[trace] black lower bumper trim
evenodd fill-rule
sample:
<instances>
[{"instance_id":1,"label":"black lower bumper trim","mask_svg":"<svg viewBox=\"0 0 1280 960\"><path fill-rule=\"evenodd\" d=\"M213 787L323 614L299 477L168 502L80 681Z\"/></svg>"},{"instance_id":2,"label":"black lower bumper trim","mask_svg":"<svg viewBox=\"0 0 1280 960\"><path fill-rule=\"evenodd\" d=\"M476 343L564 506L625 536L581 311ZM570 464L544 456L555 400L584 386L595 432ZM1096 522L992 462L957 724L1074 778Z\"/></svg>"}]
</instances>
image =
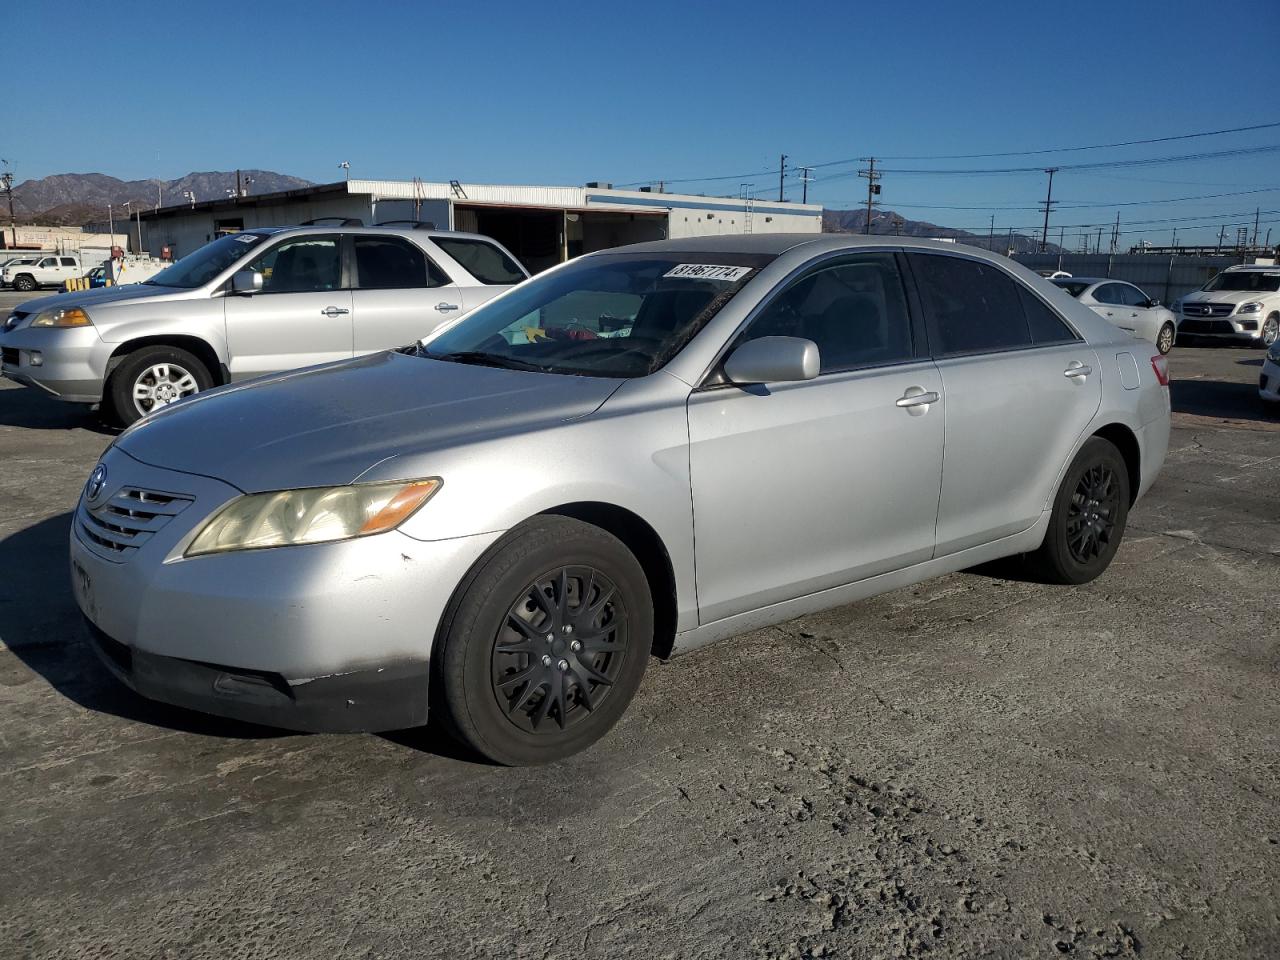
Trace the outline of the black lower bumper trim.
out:
<instances>
[{"instance_id":1,"label":"black lower bumper trim","mask_svg":"<svg viewBox=\"0 0 1280 960\"><path fill-rule=\"evenodd\" d=\"M241 669L159 655L136 649L111 638L86 618L85 622L92 647L113 675L141 695L149 699L218 716L287 729L312 732L370 732L403 729L427 723L429 665L424 661L407 661L293 684L277 673Z\"/></svg>"}]
</instances>

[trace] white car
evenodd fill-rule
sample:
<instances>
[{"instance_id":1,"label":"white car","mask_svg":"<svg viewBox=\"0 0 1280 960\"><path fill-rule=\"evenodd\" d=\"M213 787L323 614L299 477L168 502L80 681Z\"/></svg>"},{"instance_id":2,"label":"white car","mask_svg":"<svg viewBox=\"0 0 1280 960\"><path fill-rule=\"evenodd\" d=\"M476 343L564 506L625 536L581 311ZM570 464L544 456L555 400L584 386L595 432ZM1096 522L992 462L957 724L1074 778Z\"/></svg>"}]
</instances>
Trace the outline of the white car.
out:
<instances>
[{"instance_id":1,"label":"white car","mask_svg":"<svg viewBox=\"0 0 1280 960\"><path fill-rule=\"evenodd\" d=\"M1154 344L1161 354L1167 354L1174 344L1178 326L1177 316L1137 287L1127 282L1104 278L1076 277L1051 278L1054 283L1114 325Z\"/></svg>"},{"instance_id":2,"label":"white car","mask_svg":"<svg viewBox=\"0 0 1280 960\"><path fill-rule=\"evenodd\" d=\"M4 285L11 285L17 290L25 292L48 286L62 287L66 280L80 278L84 273L78 257L59 254L49 254L33 262L5 266L0 273L0 281Z\"/></svg>"},{"instance_id":3,"label":"white car","mask_svg":"<svg viewBox=\"0 0 1280 960\"><path fill-rule=\"evenodd\" d=\"M1280 339L1280 267L1267 265L1242 265L1228 268L1210 280L1202 289L1179 300L1179 333L1203 336L1250 340L1254 346L1269 348Z\"/></svg>"}]
</instances>

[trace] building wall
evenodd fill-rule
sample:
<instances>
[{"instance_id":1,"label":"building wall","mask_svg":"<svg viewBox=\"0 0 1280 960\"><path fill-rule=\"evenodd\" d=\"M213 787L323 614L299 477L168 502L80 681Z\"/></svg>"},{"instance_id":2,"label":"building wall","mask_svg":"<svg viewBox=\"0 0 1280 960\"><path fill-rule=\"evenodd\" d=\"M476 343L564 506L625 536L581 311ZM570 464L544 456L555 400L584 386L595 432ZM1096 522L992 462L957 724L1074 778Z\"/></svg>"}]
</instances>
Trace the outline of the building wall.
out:
<instances>
[{"instance_id":1,"label":"building wall","mask_svg":"<svg viewBox=\"0 0 1280 960\"><path fill-rule=\"evenodd\" d=\"M233 219L243 220L243 228L295 225L308 220L329 217L358 218L367 223L371 222L372 209L368 196L330 194L312 198L296 198L269 205L243 205L220 207L210 210L196 209L186 213L176 212L151 220L143 219L143 235L146 252L157 255L166 244L176 259L191 253L215 238L217 223Z\"/></svg>"},{"instance_id":2,"label":"building wall","mask_svg":"<svg viewBox=\"0 0 1280 960\"><path fill-rule=\"evenodd\" d=\"M114 245L125 245L127 241L124 233L119 229L122 225L118 222L116 234L108 234L105 230L101 232L91 232L79 227L42 226L34 225L10 227L6 225L0 231L0 249L34 249L75 253L82 247L109 248Z\"/></svg>"}]
</instances>

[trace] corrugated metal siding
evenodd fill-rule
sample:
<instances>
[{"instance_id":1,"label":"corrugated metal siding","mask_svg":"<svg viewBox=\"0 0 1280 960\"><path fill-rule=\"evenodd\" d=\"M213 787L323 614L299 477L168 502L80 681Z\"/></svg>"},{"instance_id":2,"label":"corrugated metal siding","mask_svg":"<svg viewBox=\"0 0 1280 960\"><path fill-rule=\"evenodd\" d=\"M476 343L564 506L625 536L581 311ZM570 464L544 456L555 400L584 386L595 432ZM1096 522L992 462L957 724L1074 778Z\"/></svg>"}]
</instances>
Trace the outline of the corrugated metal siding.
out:
<instances>
[{"instance_id":1,"label":"corrugated metal siding","mask_svg":"<svg viewBox=\"0 0 1280 960\"><path fill-rule=\"evenodd\" d=\"M1012 258L1033 270L1057 269L1079 277L1105 277L1127 281L1139 287L1149 296L1159 299L1166 304L1196 290L1226 267L1244 262L1239 256L1198 257L1194 256L1165 256L1149 254L1017 254Z\"/></svg>"},{"instance_id":2,"label":"corrugated metal siding","mask_svg":"<svg viewBox=\"0 0 1280 960\"><path fill-rule=\"evenodd\" d=\"M585 189L574 187L522 186L482 184L460 184L465 197L455 195L449 184L427 182L351 180L348 185L348 192L371 195L376 199L451 199L457 202L554 207L581 207L585 205Z\"/></svg>"}]
</instances>

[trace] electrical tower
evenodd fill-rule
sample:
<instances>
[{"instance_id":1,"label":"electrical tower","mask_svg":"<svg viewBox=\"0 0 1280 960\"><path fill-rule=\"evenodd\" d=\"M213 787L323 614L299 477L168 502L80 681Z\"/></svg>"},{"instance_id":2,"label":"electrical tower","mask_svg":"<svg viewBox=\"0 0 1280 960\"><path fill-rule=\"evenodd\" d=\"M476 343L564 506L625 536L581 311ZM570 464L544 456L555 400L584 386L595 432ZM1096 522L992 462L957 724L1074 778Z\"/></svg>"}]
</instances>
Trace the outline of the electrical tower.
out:
<instances>
[{"instance_id":1,"label":"electrical tower","mask_svg":"<svg viewBox=\"0 0 1280 960\"><path fill-rule=\"evenodd\" d=\"M864 234L871 235L871 228L873 209L879 202L875 199L881 192L879 181L883 174L875 170L875 157L867 159L868 168L858 171L858 176L868 180L866 207L866 220L864 226Z\"/></svg>"}]
</instances>

